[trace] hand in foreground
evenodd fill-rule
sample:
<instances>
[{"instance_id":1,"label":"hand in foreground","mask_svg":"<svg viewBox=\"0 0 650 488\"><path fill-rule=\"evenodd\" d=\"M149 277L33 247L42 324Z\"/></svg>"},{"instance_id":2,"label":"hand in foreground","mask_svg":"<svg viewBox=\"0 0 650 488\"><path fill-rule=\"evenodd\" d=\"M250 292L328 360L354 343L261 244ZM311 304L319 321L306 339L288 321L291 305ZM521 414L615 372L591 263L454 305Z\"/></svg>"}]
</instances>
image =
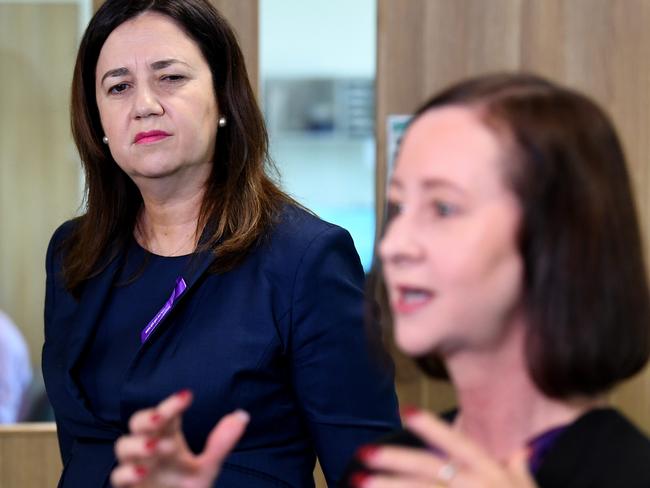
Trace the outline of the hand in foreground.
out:
<instances>
[{"instance_id":1,"label":"hand in foreground","mask_svg":"<svg viewBox=\"0 0 650 488\"><path fill-rule=\"evenodd\" d=\"M436 448L431 451L421 449L386 446L369 446L361 449L358 454L365 466L382 474L368 475L358 472L352 480L353 485L360 488L485 488L536 488L535 483L528 470L527 450L523 449L516 453L504 464L493 459L477 445L466 437L451 429L449 425L423 410L408 414L404 425L428 445ZM447 453L448 458L436 453L438 449Z\"/></svg>"},{"instance_id":2,"label":"hand in foreground","mask_svg":"<svg viewBox=\"0 0 650 488\"><path fill-rule=\"evenodd\" d=\"M111 473L111 483L116 488L208 488L212 486L226 457L241 437L249 420L247 412L239 410L223 417L210 434L203 452L196 455L189 449L181 428L182 414L192 403L192 394L185 390L169 397L153 408L139 411L132 415L129 424L130 433L119 438L114 446L119 465Z\"/></svg>"}]
</instances>

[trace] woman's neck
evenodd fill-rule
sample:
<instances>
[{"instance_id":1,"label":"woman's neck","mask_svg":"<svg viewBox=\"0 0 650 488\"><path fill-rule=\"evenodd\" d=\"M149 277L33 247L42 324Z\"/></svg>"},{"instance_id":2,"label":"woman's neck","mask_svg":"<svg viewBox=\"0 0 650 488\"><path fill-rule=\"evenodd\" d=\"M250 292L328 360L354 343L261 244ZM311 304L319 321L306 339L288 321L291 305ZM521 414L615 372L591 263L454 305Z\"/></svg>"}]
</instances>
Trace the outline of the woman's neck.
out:
<instances>
[{"instance_id":1,"label":"woman's neck","mask_svg":"<svg viewBox=\"0 0 650 488\"><path fill-rule=\"evenodd\" d=\"M538 389L530 376L524 355L524 326L514 328L497 350L478 352L460 351L447 361L447 367L457 392L460 412L453 426L470 438L496 459L505 460L536 436L552 428L571 423L586 411L603 402L592 399L558 400L550 398Z\"/></svg>"},{"instance_id":2,"label":"woman's neck","mask_svg":"<svg viewBox=\"0 0 650 488\"><path fill-rule=\"evenodd\" d=\"M176 256L188 254L195 250L200 233L198 226L199 216L204 194L203 188L195 188L173 194L162 192L158 193L142 191L144 205L138 219L135 231L135 238L141 246L153 253L164 256Z\"/></svg>"}]
</instances>

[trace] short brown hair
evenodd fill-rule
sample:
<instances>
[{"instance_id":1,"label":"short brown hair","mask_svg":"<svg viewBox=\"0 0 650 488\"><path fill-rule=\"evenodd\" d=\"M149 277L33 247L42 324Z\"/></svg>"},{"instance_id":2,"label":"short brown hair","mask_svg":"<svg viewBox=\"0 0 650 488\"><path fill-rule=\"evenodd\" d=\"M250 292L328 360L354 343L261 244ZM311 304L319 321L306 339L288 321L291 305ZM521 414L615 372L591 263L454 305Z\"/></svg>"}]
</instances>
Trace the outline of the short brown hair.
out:
<instances>
[{"instance_id":1,"label":"short brown hair","mask_svg":"<svg viewBox=\"0 0 650 488\"><path fill-rule=\"evenodd\" d=\"M114 161L107 146L101 143L103 133L95 98L95 70L100 51L108 36L118 25L147 11L160 13L174 20L197 44L210 67L220 112L227 117L228 124L219 130L212 169L200 214L199 228L206 228L201 242L206 249L212 249L217 256L211 271L224 271L236 266L269 227L282 205L293 201L281 191L267 174L268 156L268 138L264 122L248 78L243 56L231 27L207 0L108 0L98 10L88 25L79 48L72 85L71 118L73 136L80 154L86 178L85 212L64 245L64 274L67 288L78 295L79 287L89 278L101 272L103 266L119 252L133 233L137 215L142 206L142 199L136 186Z\"/></svg>"},{"instance_id":2,"label":"short brown hair","mask_svg":"<svg viewBox=\"0 0 650 488\"><path fill-rule=\"evenodd\" d=\"M525 265L524 297L529 319L526 342L528 367L534 382L548 396L559 398L581 395L593 395L606 391L618 382L636 373L646 364L650 351L650 302L640 231L623 150L613 126L606 114L586 96L534 75L522 74L496 74L466 80L445 90L426 103L416 112L413 121L433 109L451 105L474 107L488 127L492 128L514 149L506 166L508 183L518 197L523 211L518 245ZM417 360L421 367L434 376L445 376L437 358L428 357Z\"/></svg>"}]
</instances>

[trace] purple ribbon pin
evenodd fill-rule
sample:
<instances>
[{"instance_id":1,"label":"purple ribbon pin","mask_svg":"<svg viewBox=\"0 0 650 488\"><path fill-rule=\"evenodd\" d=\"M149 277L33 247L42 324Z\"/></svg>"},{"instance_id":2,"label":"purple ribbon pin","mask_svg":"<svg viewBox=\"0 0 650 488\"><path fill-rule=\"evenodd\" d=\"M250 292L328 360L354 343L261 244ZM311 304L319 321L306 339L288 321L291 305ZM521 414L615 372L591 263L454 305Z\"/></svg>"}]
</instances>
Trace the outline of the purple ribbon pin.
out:
<instances>
[{"instance_id":1,"label":"purple ribbon pin","mask_svg":"<svg viewBox=\"0 0 650 488\"><path fill-rule=\"evenodd\" d=\"M171 309L174 303L183 293L187 287L186 283L182 277L178 277L176 281L174 289L171 295L162 307L148 324L141 332L141 342L143 345L162 320L164 319Z\"/></svg>"}]
</instances>

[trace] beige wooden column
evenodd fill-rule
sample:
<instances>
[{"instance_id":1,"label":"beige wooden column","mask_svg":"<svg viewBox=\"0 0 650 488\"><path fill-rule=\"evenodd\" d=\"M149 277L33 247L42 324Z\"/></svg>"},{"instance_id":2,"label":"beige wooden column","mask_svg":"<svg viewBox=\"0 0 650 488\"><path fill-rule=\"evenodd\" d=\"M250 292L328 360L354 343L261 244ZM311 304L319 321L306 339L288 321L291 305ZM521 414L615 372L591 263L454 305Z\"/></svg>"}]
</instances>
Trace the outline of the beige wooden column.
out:
<instances>
[{"instance_id":1,"label":"beige wooden column","mask_svg":"<svg viewBox=\"0 0 650 488\"><path fill-rule=\"evenodd\" d=\"M533 71L586 92L600 102L612 116L621 134L630 162L646 243L650 242L650 138L647 133L650 123L650 9L650 2L643 0L612 1L605 0L378 0L377 133L377 186L378 218L382 215L385 183L385 122L387 114L411 112L437 90L463 77L501 70L524 70ZM404 362L399 363L403 376L398 378L398 387L402 401L440 409L454 401L448 388L430 384ZM612 401L650 433L650 371L646 371L611 395Z\"/></svg>"},{"instance_id":2,"label":"beige wooden column","mask_svg":"<svg viewBox=\"0 0 650 488\"><path fill-rule=\"evenodd\" d=\"M249 76L254 89L258 92L259 80L259 0L211 0L211 3L228 19L235 31L240 45L244 55Z\"/></svg>"}]
</instances>

